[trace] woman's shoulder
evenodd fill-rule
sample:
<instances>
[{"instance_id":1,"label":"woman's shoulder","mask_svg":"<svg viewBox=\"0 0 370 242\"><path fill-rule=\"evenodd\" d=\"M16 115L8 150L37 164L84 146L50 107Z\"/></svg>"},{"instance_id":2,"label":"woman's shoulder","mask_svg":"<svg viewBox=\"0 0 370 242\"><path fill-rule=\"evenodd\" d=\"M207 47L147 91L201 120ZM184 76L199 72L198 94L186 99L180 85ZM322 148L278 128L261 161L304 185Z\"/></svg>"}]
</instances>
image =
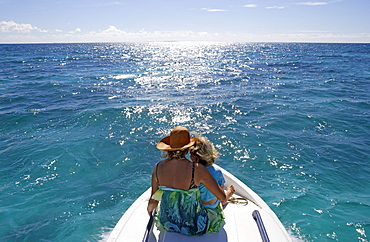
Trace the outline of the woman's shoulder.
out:
<instances>
[{"instance_id":1,"label":"woman's shoulder","mask_svg":"<svg viewBox=\"0 0 370 242\"><path fill-rule=\"evenodd\" d=\"M205 166L200 163L196 162L192 162L192 163L194 166L195 167L199 169L204 169L202 170L206 169Z\"/></svg>"},{"instance_id":2,"label":"woman's shoulder","mask_svg":"<svg viewBox=\"0 0 370 242\"><path fill-rule=\"evenodd\" d=\"M205 173L203 172L209 173L209 170L203 165L197 162L194 162L193 164L198 174L199 172L201 173Z\"/></svg>"},{"instance_id":3,"label":"woman's shoulder","mask_svg":"<svg viewBox=\"0 0 370 242\"><path fill-rule=\"evenodd\" d=\"M159 168L158 167L162 162L163 161L158 161L160 162L155 163L154 168L155 169Z\"/></svg>"}]
</instances>

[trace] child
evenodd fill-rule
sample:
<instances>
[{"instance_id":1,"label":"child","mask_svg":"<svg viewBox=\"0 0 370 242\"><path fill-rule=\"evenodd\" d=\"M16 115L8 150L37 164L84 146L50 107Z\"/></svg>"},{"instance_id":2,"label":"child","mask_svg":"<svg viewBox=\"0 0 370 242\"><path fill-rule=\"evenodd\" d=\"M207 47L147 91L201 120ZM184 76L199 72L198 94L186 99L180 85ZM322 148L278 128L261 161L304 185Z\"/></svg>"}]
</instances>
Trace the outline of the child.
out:
<instances>
[{"instance_id":1,"label":"child","mask_svg":"<svg viewBox=\"0 0 370 242\"><path fill-rule=\"evenodd\" d=\"M194 135L196 139L194 146L190 148L190 153L192 161L200 163L206 167L214 178L220 187L223 189L225 181L221 171L213 166L215 160L218 156L218 153L211 142L205 137L201 136L197 134ZM208 232L219 232L220 228L222 225L224 218L220 202L214 194L213 194L201 183L199 186L201 199L204 207L206 208L208 212L209 220L211 223L209 227ZM234 189L231 185L231 189L234 190Z\"/></svg>"}]
</instances>

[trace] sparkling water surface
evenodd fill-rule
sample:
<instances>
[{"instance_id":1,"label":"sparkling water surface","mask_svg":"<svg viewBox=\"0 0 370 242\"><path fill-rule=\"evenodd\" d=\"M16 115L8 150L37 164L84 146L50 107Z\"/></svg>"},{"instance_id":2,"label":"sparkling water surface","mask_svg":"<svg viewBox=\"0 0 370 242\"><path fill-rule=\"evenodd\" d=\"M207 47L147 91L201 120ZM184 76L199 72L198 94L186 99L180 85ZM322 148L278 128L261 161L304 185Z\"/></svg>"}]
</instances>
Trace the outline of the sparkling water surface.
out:
<instances>
[{"instance_id":1,"label":"sparkling water surface","mask_svg":"<svg viewBox=\"0 0 370 242\"><path fill-rule=\"evenodd\" d=\"M369 241L370 221L370 155L370 44L243 43L163 43L127 43L0 45L0 241L95 241L104 240L122 215L141 193L149 187L152 168L162 157L154 145L178 124L206 136L213 142L221 154L217 163L243 181L263 198L294 237L302 241Z\"/></svg>"}]
</instances>

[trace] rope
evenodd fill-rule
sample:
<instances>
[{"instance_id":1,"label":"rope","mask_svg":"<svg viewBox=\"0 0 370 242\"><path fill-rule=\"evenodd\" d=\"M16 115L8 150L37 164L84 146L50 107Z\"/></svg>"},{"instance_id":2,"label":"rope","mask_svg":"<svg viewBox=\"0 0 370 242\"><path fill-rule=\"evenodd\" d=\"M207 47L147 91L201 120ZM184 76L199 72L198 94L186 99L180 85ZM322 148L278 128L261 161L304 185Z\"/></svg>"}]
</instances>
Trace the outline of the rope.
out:
<instances>
[{"instance_id":1,"label":"rope","mask_svg":"<svg viewBox=\"0 0 370 242\"><path fill-rule=\"evenodd\" d=\"M248 204L248 199L243 197L232 197L227 201L234 204L243 205L244 205L244 206Z\"/></svg>"}]
</instances>

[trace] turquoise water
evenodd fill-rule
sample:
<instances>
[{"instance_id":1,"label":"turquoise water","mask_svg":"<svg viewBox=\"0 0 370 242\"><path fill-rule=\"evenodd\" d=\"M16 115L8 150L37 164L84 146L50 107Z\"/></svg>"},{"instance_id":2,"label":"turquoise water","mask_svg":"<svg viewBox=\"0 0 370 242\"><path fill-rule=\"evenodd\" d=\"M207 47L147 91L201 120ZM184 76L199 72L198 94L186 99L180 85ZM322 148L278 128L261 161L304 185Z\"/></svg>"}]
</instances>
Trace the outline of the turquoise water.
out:
<instances>
[{"instance_id":1,"label":"turquoise water","mask_svg":"<svg viewBox=\"0 0 370 242\"><path fill-rule=\"evenodd\" d=\"M218 164L232 173L258 193L274 211L294 237L304 241L369 241L370 227L370 167L369 162L370 138L370 44L314 44L282 43L270 44L164 43L126 44L113 43L109 44L68 44L0 45L0 241L103 241L130 204L149 186L152 167L161 157L154 145L175 126L181 125L207 136L216 146L221 154Z\"/></svg>"}]
</instances>

